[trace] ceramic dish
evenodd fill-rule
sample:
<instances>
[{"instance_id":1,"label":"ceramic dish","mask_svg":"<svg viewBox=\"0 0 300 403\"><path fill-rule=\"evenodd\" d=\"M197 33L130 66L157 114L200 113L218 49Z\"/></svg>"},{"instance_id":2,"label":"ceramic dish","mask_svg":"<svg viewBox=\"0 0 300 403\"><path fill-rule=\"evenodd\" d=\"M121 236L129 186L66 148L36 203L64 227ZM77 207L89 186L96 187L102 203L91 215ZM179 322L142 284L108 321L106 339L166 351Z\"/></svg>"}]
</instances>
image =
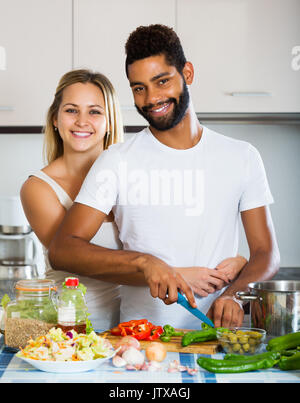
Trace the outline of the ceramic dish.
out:
<instances>
[{"instance_id":1,"label":"ceramic dish","mask_svg":"<svg viewBox=\"0 0 300 403\"><path fill-rule=\"evenodd\" d=\"M89 371L94 370L103 364L111 359L116 353L115 350L111 355L105 358L101 358L93 360L85 361L69 361L65 362L53 361L46 361L30 359L31 358L17 357L17 358L22 360L28 363L39 370L46 372L59 373L72 373Z\"/></svg>"}]
</instances>

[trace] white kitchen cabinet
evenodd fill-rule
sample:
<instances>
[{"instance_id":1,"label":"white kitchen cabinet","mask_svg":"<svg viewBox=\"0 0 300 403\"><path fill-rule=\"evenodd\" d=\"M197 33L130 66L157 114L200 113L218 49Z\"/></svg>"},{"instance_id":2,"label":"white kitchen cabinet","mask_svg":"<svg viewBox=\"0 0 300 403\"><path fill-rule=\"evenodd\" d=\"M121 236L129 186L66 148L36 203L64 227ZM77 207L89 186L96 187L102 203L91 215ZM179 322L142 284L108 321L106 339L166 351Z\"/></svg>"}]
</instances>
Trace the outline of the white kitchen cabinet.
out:
<instances>
[{"instance_id":1,"label":"white kitchen cabinet","mask_svg":"<svg viewBox=\"0 0 300 403\"><path fill-rule=\"evenodd\" d=\"M0 126L37 126L44 125L46 112L52 101L58 81L64 73L72 68L72 0L0 0L0 46L5 57L5 69L0 69Z\"/></svg>"},{"instance_id":2,"label":"white kitchen cabinet","mask_svg":"<svg viewBox=\"0 0 300 403\"><path fill-rule=\"evenodd\" d=\"M175 0L126 0L128 1L120 0L102 1L96 0L74 0L74 64L75 68L81 68L83 67L102 72L110 79L118 94L121 105L125 125L143 124L147 123L143 118L139 116L134 107L133 97L128 82L125 72L125 44L129 34L139 26L160 23L173 27L175 27L176 15Z\"/></svg>"},{"instance_id":3,"label":"white kitchen cabinet","mask_svg":"<svg viewBox=\"0 0 300 403\"><path fill-rule=\"evenodd\" d=\"M300 44L300 0L177 0L177 31L184 47L187 58L195 65L195 80L191 88L196 112L233 113L275 113L300 112L300 70L293 69L293 49Z\"/></svg>"}]
</instances>

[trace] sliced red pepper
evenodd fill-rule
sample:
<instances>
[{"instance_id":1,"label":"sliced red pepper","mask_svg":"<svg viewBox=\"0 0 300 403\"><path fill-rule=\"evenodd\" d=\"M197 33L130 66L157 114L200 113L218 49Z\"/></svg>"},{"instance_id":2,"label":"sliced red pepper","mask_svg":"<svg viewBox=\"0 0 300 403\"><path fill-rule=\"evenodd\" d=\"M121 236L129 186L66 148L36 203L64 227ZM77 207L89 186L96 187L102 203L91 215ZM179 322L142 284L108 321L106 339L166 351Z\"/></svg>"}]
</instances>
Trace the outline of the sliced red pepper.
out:
<instances>
[{"instance_id":1,"label":"sliced red pepper","mask_svg":"<svg viewBox=\"0 0 300 403\"><path fill-rule=\"evenodd\" d=\"M134 337L139 340L142 340L150 336L153 325L146 319L143 319L139 320L132 320L128 322L124 322L119 324L118 326L121 332L121 335L124 336L130 335Z\"/></svg>"},{"instance_id":2,"label":"sliced red pepper","mask_svg":"<svg viewBox=\"0 0 300 403\"><path fill-rule=\"evenodd\" d=\"M154 326L151 330L150 336L149 336L144 340L151 341L158 339L160 336L164 331L162 327L160 326Z\"/></svg>"},{"instance_id":3,"label":"sliced red pepper","mask_svg":"<svg viewBox=\"0 0 300 403\"><path fill-rule=\"evenodd\" d=\"M119 336L121 335L121 331L119 327L117 326L113 328L110 330L110 333L115 336Z\"/></svg>"}]
</instances>

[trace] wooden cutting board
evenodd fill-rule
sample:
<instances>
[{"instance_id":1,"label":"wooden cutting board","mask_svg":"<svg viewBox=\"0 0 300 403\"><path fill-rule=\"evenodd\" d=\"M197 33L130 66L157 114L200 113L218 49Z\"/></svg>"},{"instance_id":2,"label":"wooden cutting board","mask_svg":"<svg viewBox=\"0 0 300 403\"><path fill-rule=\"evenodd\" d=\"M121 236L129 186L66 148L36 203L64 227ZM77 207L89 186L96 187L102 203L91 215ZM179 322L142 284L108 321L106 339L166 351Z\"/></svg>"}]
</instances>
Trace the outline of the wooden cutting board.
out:
<instances>
[{"instance_id":1,"label":"wooden cutting board","mask_svg":"<svg viewBox=\"0 0 300 403\"><path fill-rule=\"evenodd\" d=\"M167 351L170 352L193 353L196 354L214 354L220 351L220 345L218 340L214 340L205 342L189 344L191 345L184 347L181 345L181 341L182 337L181 336L177 337L172 337L170 342L163 342L159 340L161 339L154 340L161 343L165 346ZM116 344L121 338L121 336L117 336L111 335L109 330L99 334L102 336L107 338L111 343L114 348ZM142 349L145 349L152 341L145 341L141 340L140 343ZM182 331L185 333L191 331L187 329L177 329L178 331Z\"/></svg>"}]
</instances>

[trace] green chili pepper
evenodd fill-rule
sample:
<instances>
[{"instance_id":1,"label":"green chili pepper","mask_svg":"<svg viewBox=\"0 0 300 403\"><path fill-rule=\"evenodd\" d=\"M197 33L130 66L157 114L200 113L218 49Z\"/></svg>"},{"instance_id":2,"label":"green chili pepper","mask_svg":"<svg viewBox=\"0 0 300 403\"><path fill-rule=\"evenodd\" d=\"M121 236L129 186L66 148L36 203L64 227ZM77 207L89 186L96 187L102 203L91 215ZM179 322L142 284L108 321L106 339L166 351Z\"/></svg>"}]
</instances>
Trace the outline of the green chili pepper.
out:
<instances>
[{"instance_id":1,"label":"green chili pepper","mask_svg":"<svg viewBox=\"0 0 300 403\"><path fill-rule=\"evenodd\" d=\"M161 341L165 342L169 342L173 336L183 336L184 333L183 332L179 332L175 331L174 327L173 327L170 325L166 325L163 327L164 331L161 335L160 338Z\"/></svg>"},{"instance_id":2,"label":"green chili pepper","mask_svg":"<svg viewBox=\"0 0 300 403\"><path fill-rule=\"evenodd\" d=\"M168 334L174 334L172 333L176 330L173 329L175 328L170 325L165 325L163 328L165 333Z\"/></svg>"},{"instance_id":3,"label":"green chili pepper","mask_svg":"<svg viewBox=\"0 0 300 403\"><path fill-rule=\"evenodd\" d=\"M216 334L217 330L216 328L209 328L209 329L197 331L193 331L185 333L183 337L181 343L183 347L187 346L192 343L199 342L201 342L218 339L217 338Z\"/></svg>"},{"instance_id":4,"label":"green chili pepper","mask_svg":"<svg viewBox=\"0 0 300 403\"><path fill-rule=\"evenodd\" d=\"M280 360L278 365L281 370L299 370L300 368L300 352L296 353L293 356L289 357L281 357L281 360Z\"/></svg>"},{"instance_id":5,"label":"green chili pepper","mask_svg":"<svg viewBox=\"0 0 300 403\"><path fill-rule=\"evenodd\" d=\"M290 349L295 348L300 345L300 332L296 332L294 333L290 333L286 335L277 337L272 339L268 342L267 347L266 347L268 351L281 351Z\"/></svg>"},{"instance_id":6,"label":"green chili pepper","mask_svg":"<svg viewBox=\"0 0 300 403\"><path fill-rule=\"evenodd\" d=\"M160 340L164 342L169 342L171 340L171 336L162 334L160 336Z\"/></svg>"},{"instance_id":7,"label":"green chili pepper","mask_svg":"<svg viewBox=\"0 0 300 403\"><path fill-rule=\"evenodd\" d=\"M255 361L267 358L268 359L279 360L281 355L279 352L267 352L265 353L253 355L247 355L231 354L227 354L224 356L224 360L227 361L235 361L233 362L241 361L246 362Z\"/></svg>"},{"instance_id":8,"label":"green chili pepper","mask_svg":"<svg viewBox=\"0 0 300 403\"><path fill-rule=\"evenodd\" d=\"M257 370L261 369L265 369L273 367L277 361L277 360L270 359L266 358L252 361L246 361L242 362L240 361L222 360L218 360L210 358L203 357L199 357L197 360L198 365L203 368L210 372L217 373L239 373Z\"/></svg>"},{"instance_id":9,"label":"green chili pepper","mask_svg":"<svg viewBox=\"0 0 300 403\"><path fill-rule=\"evenodd\" d=\"M288 357L292 356L297 353L299 353L299 350L297 349L292 349L290 350L284 350L280 351L281 356L284 357Z\"/></svg>"}]
</instances>

